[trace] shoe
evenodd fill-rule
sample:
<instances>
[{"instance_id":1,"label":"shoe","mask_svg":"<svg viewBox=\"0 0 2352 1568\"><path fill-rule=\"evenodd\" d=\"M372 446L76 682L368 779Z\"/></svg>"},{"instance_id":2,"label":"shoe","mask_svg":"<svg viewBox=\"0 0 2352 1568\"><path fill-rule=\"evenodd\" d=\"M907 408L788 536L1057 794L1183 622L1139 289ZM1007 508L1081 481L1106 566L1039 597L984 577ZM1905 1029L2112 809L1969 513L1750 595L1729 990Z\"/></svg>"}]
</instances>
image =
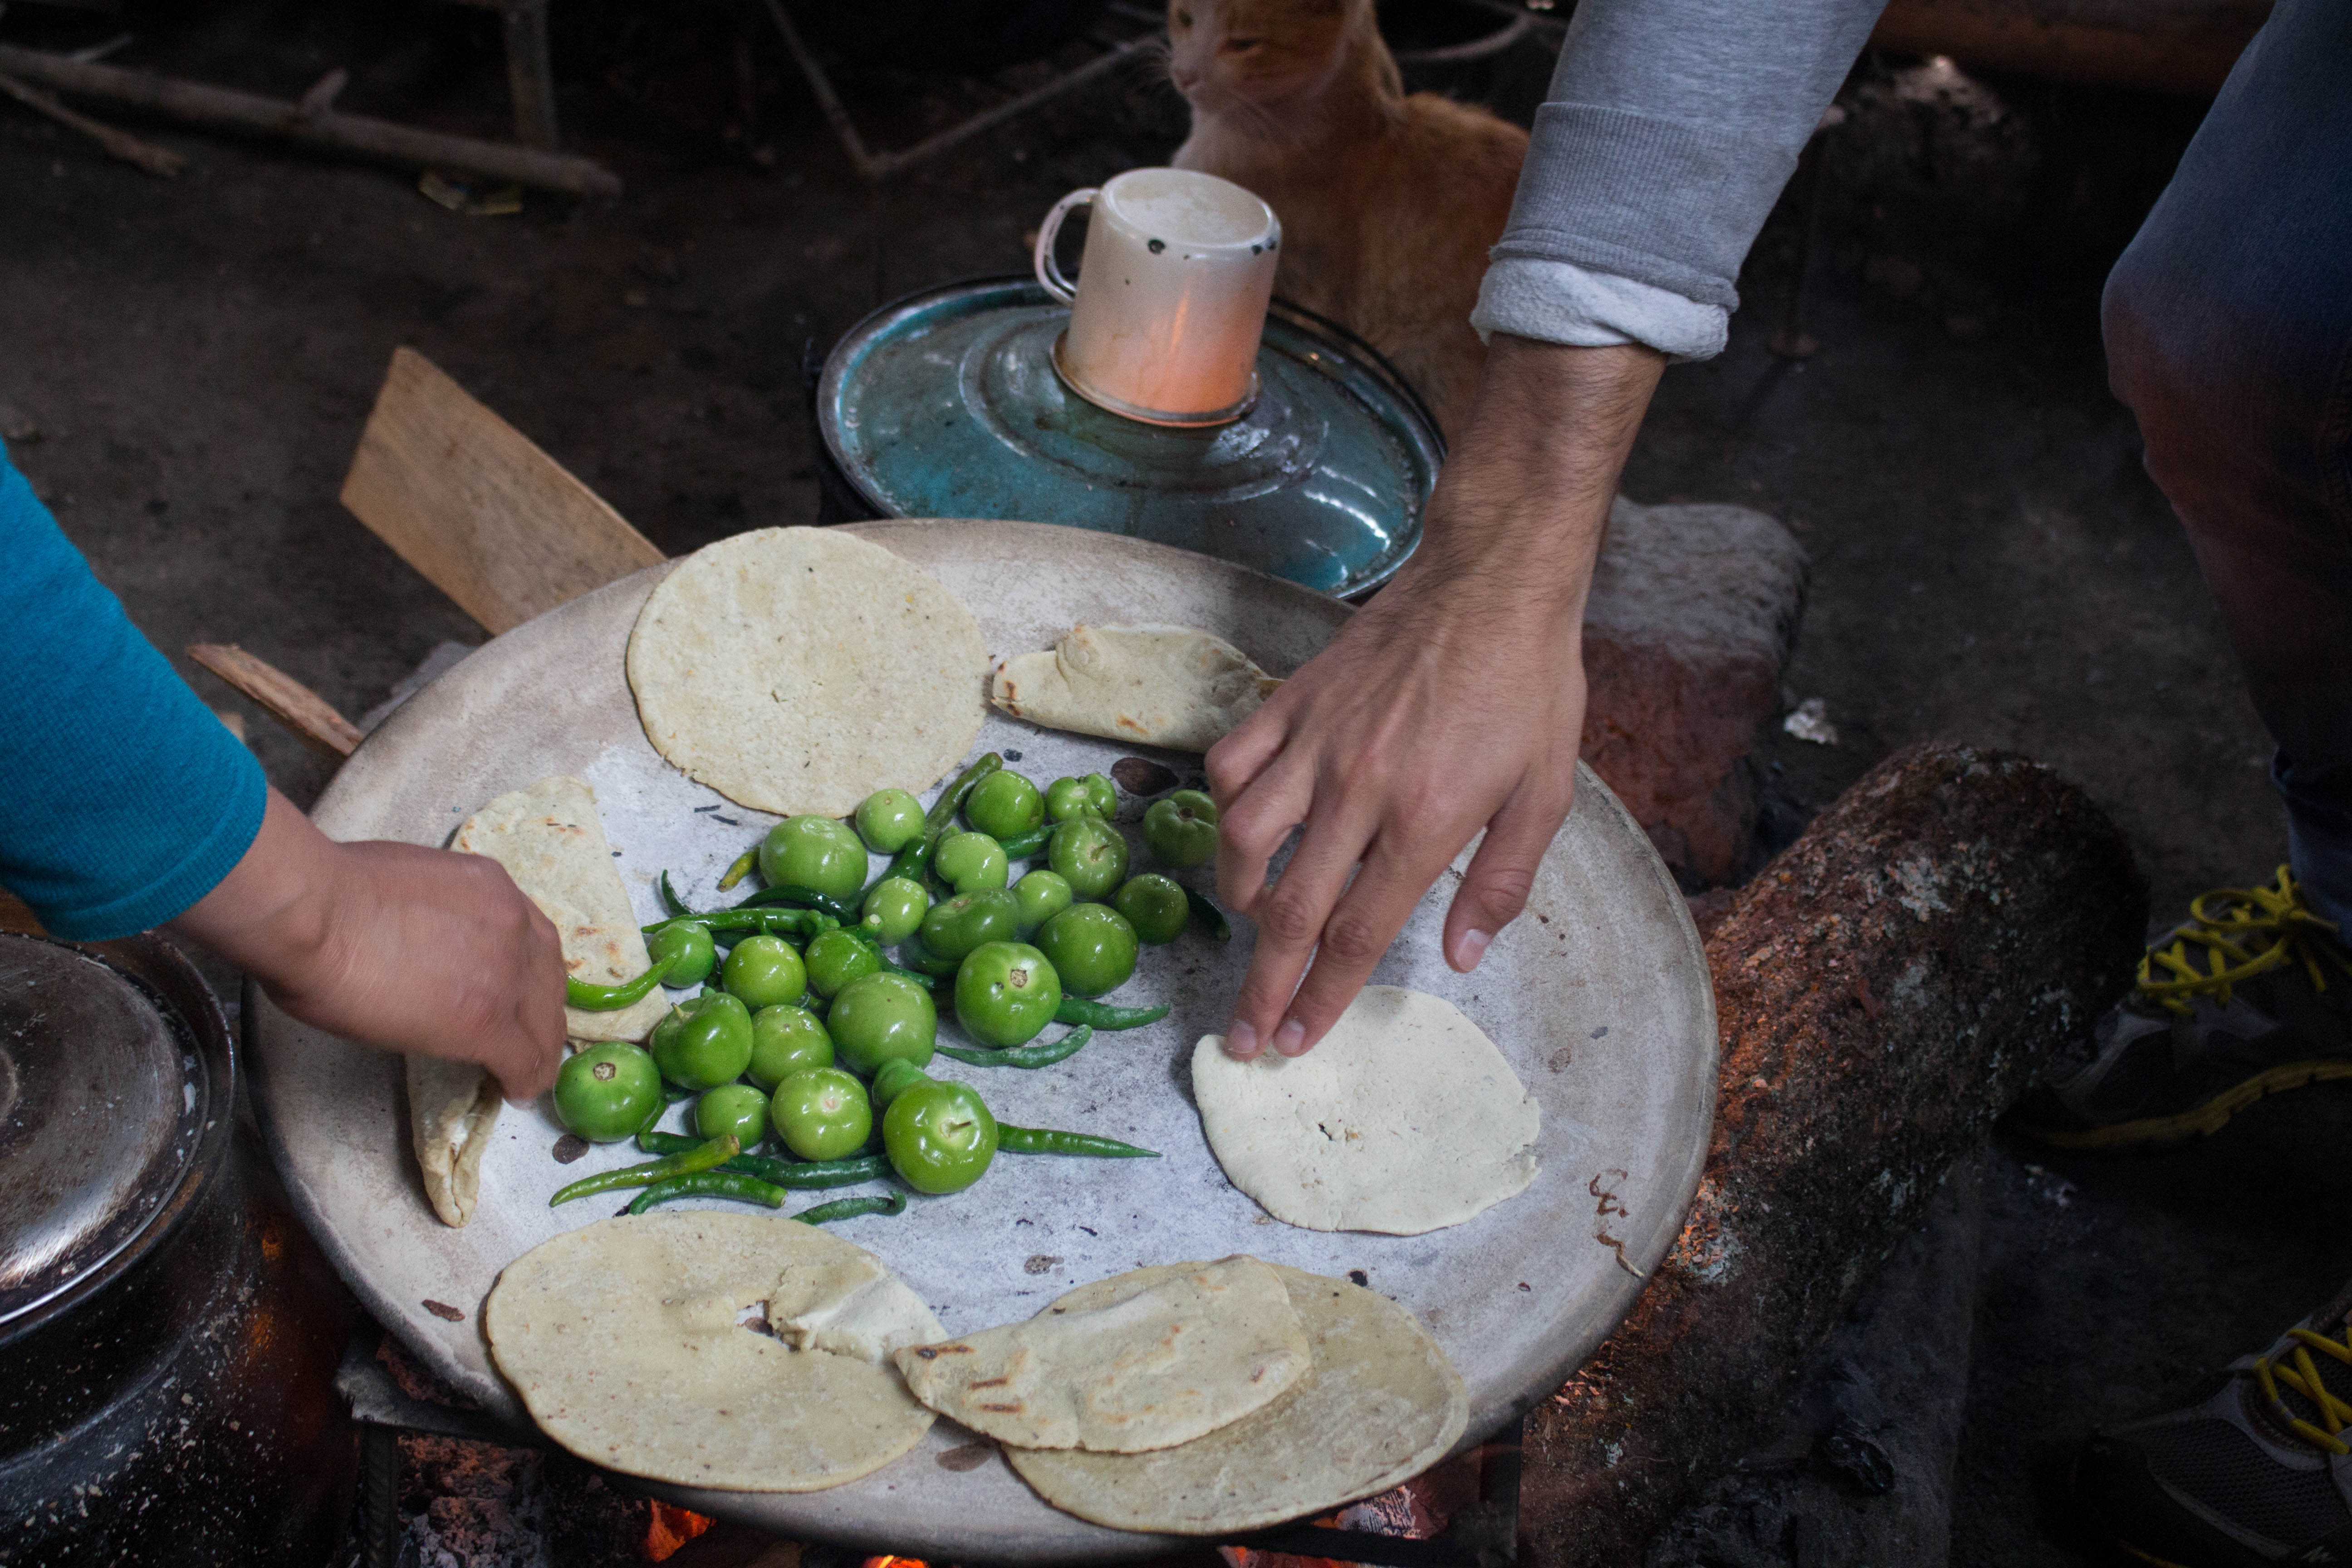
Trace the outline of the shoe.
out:
<instances>
[{"instance_id":1,"label":"shoe","mask_svg":"<svg viewBox=\"0 0 2352 1568\"><path fill-rule=\"evenodd\" d=\"M2165 1568L2262 1568L2262 1564L2352 1564L2352 1331L2346 1327L2351 1291L2282 1337L2266 1354L2239 1361L2190 1407L2092 1434L2077 1457L2073 1478L2074 1499L2106 1539L2137 1559Z\"/></svg>"},{"instance_id":2,"label":"shoe","mask_svg":"<svg viewBox=\"0 0 2352 1568\"><path fill-rule=\"evenodd\" d=\"M2152 945L2139 964L2137 984L2071 1056L2063 1055L2011 1118L2014 1129L2044 1142L2071 1148L2106 1149L2164 1144L2214 1132L2238 1110L2266 1095L2332 1079L2352 1079L2352 957L2331 922L2309 910L2286 867L2271 888L2216 889L2191 901L2190 919Z\"/></svg>"}]
</instances>

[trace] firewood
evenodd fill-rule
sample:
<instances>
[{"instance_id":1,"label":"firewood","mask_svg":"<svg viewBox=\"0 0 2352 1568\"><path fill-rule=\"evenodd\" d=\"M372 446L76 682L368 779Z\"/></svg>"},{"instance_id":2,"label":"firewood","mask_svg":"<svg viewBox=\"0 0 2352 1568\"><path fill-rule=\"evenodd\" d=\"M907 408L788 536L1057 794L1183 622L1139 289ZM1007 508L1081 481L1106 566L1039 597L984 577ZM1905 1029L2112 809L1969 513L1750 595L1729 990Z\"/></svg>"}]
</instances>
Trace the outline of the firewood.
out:
<instances>
[{"instance_id":1,"label":"firewood","mask_svg":"<svg viewBox=\"0 0 2352 1568\"><path fill-rule=\"evenodd\" d=\"M2080 790L2023 757L1922 744L1874 767L1747 887L1706 945L1721 1020L1720 1092L1708 1165L1685 1229L1625 1323L1527 1423L1519 1561L1547 1568L1639 1563L1643 1542L1711 1474L1748 1449L1788 1394L1793 1378L1921 1212L1953 1161L1979 1143L2061 1044L2085 1032L2127 984L2147 919L2147 887L2119 831Z\"/></svg>"}]
</instances>

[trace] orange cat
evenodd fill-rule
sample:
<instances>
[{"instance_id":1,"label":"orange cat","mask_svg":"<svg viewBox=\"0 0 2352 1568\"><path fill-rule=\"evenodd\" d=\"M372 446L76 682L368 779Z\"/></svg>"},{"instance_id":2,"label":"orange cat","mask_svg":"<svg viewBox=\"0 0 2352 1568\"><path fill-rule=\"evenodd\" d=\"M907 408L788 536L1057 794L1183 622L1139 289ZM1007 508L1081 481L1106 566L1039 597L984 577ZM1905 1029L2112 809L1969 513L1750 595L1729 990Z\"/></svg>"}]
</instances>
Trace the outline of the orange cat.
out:
<instances>
[{"instance_id":1,"label":"orange cat","mask_svg":"<svg viewBox=\"0 0 2352 1568\"><path fill-rule=\"evenodd\" d=\"M1500 238L1528 142L1527 133L1486 111L1427 93L1404 96L1397 66L1379 33L1372 0L1171 0L1169 15L1172 79L1192 106L1192 132L1172 161L1176 166L1211 173L1249 188L1273 206L1284 228L1276 292L1341 322L1379 348L1425 396L1446 430L1456 431L1474 396L1486 351L1468 322L1490 247Z\"/></svg>"}]
</instances>

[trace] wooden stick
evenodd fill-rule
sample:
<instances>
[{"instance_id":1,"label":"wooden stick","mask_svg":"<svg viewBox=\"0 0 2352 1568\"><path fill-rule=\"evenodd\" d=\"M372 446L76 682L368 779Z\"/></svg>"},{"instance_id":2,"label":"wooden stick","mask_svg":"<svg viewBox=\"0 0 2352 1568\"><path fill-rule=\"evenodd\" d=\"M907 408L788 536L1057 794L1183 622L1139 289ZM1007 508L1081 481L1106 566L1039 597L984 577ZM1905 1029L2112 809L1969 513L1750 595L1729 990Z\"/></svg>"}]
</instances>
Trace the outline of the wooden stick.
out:
<instances>
[{"instance_id":1,"label":"wooden stick","mask_svg":"<svg viewBox=\"0 0 2352 1568\"><path fill-rule=\"evenodd\" d=\"M578 595L665 560L664 554L584 484L413 349L397 348L341 493L342 504L420 573L492 633L501 633Z\"/></svg>"},{"instance_id":2,"label":"wooden stick","mask_svg":"<svg viewBox=\"0 0 2352 1568\"><path fill-rule=\"evenodd\" d=\"M0 74L0 92L90 138L110 154L160 177L175 177L186 164L184 156L152 144L67 108L53 96Z\"/></svg>"},{"instance_id":3,"label":"wooden stick","mask_svg":"<svg viewBox=\"0 0 2352 1568\"><path fill-rule=\"evenodd\" d=\"M622 181L592 159L432 132L378 119L328 110L306 114L301 104L102 64L78 62L58 55L0 44L0 70L66 93L141 108L184 122L278 138L313 148L422 168L448 169L574 195L617 196Z\"/></svg>"},{"instance_id":4,"label":"wooden stick","mask_svg":"<svg viewBox=\"0 0 2352 1568\"><path fill-rule=\"evenodd\" d=\"M314 749L338 760L348 757L363 737L359 730L310 689L236 645L193 644L185 649L190 658L260 706L277 721Z\"/></svg>"}]
</instances>

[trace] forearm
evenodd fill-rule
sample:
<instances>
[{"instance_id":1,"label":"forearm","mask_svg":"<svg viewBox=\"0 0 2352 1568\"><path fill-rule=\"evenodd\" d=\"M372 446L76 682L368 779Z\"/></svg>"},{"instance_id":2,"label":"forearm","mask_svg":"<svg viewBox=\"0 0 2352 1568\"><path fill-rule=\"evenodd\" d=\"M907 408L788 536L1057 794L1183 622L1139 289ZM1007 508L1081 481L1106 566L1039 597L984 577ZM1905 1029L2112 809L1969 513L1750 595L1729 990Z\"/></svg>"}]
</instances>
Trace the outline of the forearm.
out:
<instances>
[{"instance_id":1,"label":"forearm","mask_svg":"<svg viewBox=\"0 0 2352 1568\"><path fill-rule=\"evenodd\" d=\"M200 943L268 983L287 984L312 973L328 949L337 847L274 787L268 793L261 826L247 853L214 889L166 928Z\"/></svg>"},{"instance_id":2,"label":"forearm","mask_svg":"<svg viewBox=\"0 0 2352 1568\"><path fill-rule=\"evenodd\" d=\"M1497 334L1492 342L1479 399L1428 509L1424 536L1406 584L1416 592L1441 585L1473 585L1501 612L1579 625L1618 479L1664 368L1664 355L1642 346L1570 347Z\"/></svg>"}]
</instances>

